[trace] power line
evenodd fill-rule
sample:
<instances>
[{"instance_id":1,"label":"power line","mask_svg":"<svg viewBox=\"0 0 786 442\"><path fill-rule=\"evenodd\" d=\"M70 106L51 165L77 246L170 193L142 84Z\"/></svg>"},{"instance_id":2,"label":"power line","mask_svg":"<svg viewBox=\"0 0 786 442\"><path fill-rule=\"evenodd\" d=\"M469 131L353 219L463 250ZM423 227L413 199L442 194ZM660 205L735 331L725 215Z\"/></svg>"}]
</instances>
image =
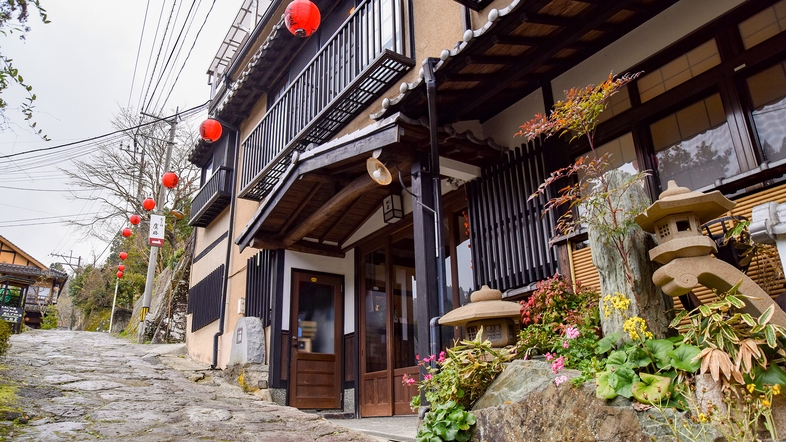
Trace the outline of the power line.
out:
<instances>
[{"instance_id":1,"label":"power line","mask_svg":"<svg viewBox=\"0 0 786 442\"><path fill-rule=\"evenodd\" d=\"M193 0L174 45L167 61L162 71L158 82L151 97L151 103L156 91L160 84L162 92L166 87L175 69L175 65L180 57L181 52L185 44L186 40L197 14L198 10L201 5L202 0ZM156 99L155 105L151 108L157 109L162 96L160 94ZM162 84L161 81L166 70L166 77ZM171 59L173 65L167 70ZM165 103L161 106L160 110L162 113ZM178 44L181 40L181 35L183 38L182 42L178 47ZM174 54L174 59L172 58Z\"/></svg>"},{"instance_id":2,"label":"power line","mask_svg":"<svg viewBox=\"0 0 786 442\"><path fill-rule=\"evenodd\" d=\"M8 186L4 186L0 185L0 188L13 190L26 191L47 192L51 192L55 193L60 192L82 192L91 191L94 189L42 189L24 188Z\"/></svg>"},{"instance_id":3,"label":"power line","mask_svg":"<svg viewBox=\"0 0 786 442\"><path fill-rule=\"evenodd\" d=\"M143 107L140 108L144 111L147 111L148 109L145 103L150 92L150 88L153 82L160 57L162 51L163 51L166 40L166 36L168 32L169 25L173 16L175 8L177 1L175 0L172 6L169 17L162 36L161 43L151 74L149 82L147 86L147 90L144 95L142 102ZM163 11L163 4L162 6L162 13Z\"/></svg>"},{"instance_id":4,"label":"power line","mask_svg":"<svg viewBox=\"0 0 786 442\"><path fill-rule=\"evenodd\" d=\"M216 3L216 0L213 0L209 9L199 29L198 30L193 42L179 71L178 72L170 90L165 99L161 107L162 112L177 84L177 82L189 59L193 50L204 27L207 22L210 15Z\"/></svg>"},{"instance_id":5,"label":"power line","mask_svg":"<svg viewBox=\"0 0 786 442\"><path fill-rule=\"evenodd\" d=\"M132 76L132 81L131 86L129 91L129 95L127 105L130 109L130 103L132 95L138 67L142 44L146 27L148 12L149 12L150 0L147 1L147 2L141 30L139 43L135 61L135 65L134 70Z\"/></svg>"},{"instance_id":6,"label":"power line","mask_svg":"<svg viewBox=\"0 0 786 442\"><path fill-rule=\"evenodd\" d=\"M0 156L0 159L5 159L37 152L48 151L56 149L59 149L83 143L98 140L116 134L159 123L159 121L155 120L154 121L143 123L133 127L118 130L105 134L89 138L79 141L43 148L29 150ZM202 109L207 106L208 102L203 104L189 109L179 114L172 115L165 117L161 117L160 119L165 120L177 116L184 116L181 114L191 113Z\"/></svg>"}]
</instances>

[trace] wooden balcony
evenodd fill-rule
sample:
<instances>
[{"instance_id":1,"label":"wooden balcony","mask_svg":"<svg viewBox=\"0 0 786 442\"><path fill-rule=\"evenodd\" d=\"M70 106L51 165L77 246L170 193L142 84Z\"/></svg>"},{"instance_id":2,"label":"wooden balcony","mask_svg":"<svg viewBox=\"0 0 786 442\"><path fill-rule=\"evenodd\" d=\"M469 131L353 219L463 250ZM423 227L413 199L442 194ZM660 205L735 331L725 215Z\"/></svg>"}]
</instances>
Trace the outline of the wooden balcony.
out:
<instances>
[{"instance_id":1,"label":"wooden balcony","mask_svg":"<svg viewBox=\"0 0 786 442\"><path fill-rule=\"evenodd\" d=\"M361 4L328 41L269 110L260 123L242 144L243 156L240 197L260 201L270 192L290 163L294 151L302 152L311 144L321 144L335 136L343 127L398 80L414 65L414 61L407 57L405 48L408 38L405 32L403 0L368 0Z\"/></svg>"},{"instance_id":2,"label":"wooden balcony","mask_svg":"<svg viewBox=\"0 0 786 442\"><path fill-rule=\"evenodd\" d=\"M231 198L231 181L234 177L232 169L225 167L219 167L198 192L192 201L190 225L196 227L206 227L230 204Z\"/></svg>"}]
</instances>

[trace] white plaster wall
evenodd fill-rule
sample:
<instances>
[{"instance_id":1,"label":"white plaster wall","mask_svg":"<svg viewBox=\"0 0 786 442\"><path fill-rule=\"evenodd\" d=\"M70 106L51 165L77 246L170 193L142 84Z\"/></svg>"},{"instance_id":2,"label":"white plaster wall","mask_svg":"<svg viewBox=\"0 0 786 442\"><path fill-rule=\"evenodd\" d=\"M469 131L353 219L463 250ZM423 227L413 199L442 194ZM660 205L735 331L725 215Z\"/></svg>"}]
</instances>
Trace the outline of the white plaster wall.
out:
<instances>
[{"instance_id":1,"label":"white plaster wall","mask_svg":"<svg viewBox=\"0 0 786 442\"><path fill-rule=\"evenodd\" d=\"M589 84L596 84L606 79L610 72L617 74L624 73L632 67L639 63L737 6L744 0L682 0L605 48L551 82L555 100L564 98L563 91L575 87L583 87Z\"/></svg>"},{"instance_id":2,"label":"white plaster wall","mask_svg":"<svg viewBox=\"0 0 786 442\"><path fill-rule=\"evenodd\" d=\"M538 89L487 121L482 125L484 133L486 137L492 137L498 144L509 147L517 146L524 143L524 137L514 137L523 123L533 118L536 113L545 113L542 91Z\"/></svg>"},{"instance_id":3,"label":"white plaster wall","mask_svg":"<svg viewBox=\"0 0 786 442\"><path fill-rule=\"evenodd\" d=\"M292 270L308 270L335 274L344 276L344 333L354 332L355 301L355 257L354 250L350 250L343 259L296 252L286 250L284 262L285 262L282 311L282 330L289 330L291 300Z\"/></svg>"}]
</instances>

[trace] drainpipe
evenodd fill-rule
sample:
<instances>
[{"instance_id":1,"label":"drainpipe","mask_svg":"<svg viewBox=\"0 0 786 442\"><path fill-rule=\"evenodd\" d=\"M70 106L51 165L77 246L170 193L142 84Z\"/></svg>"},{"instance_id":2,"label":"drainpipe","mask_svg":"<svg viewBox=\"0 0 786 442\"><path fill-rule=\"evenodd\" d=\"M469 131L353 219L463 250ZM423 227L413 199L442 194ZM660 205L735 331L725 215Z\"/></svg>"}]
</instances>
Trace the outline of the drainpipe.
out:
<instances>
[{"instance_id":1,"label":"drainpipe","mask_svg":"<svg viewBox=\"0 0 786 442\"><path fill-rule=\"evenodd\" d=\"M236 199L236 184L238 176L239 138L239 129L223 121L218 120L223 126L233 131L234 140L232 140L233 148L233 168L230 189L230 215L227 239L227 247L226 252L227 260L224 271L219 316L219 329L215 334L213 340L213 347L211 369L216 369L218 364L218 347L219 339L224 333L224 328L226 313L226 306L229 282L228 280L231 264L231 253L233 241L232 242L235 219Z\"/></svg>"},{"instance_id":2,"label":"drainpipe","mask_svg":"<svg viewBox=\"0 0 786 442\"><path fill-rule=\"evenodd\" d=\"M440 60L436 58L428 58L424 64L424 78L426 82L426 87L428 106L431 155L431 164L430 164L434 190L434 209L437 249L437 265L439 316L430 320L433 327L436 321L445 314L445 289L446 285L445 276L445 265L444 261L445 253L440 172L438 141L438 130L436 94L436 79L434 73L434 67ZM441 349L441 334L437 327L437 332L433 334L432 348Z\"/></svg>"}]
</instances>

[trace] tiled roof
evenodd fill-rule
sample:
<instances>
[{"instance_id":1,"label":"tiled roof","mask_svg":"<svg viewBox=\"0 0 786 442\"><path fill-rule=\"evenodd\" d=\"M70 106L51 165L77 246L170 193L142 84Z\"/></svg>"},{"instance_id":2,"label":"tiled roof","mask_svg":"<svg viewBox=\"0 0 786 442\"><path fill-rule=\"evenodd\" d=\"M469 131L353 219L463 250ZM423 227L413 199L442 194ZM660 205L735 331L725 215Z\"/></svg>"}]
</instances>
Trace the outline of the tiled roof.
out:
<instances>
[{"instance_id":1,"label":"tiled roof","mask_svg":"<svg viewBox=\"0 0 786 442\"><path fill-rule=\"evenodd\" d=\"M67 273L52 269L41 269L36 267L19 265L15 264L0 263L0 273L3 274L9 275L40 276L57 279L66 279Z\"/></svg>"},{"instance_id":2,"label":"tiled roof","mask_svg":"<svg viewBox=\"0 0 786 442\"><path fill-rule=\"evenodd\" d=\"M486 33L491 29L504 17L512 13L524 0L513 0L507 7L500 9L491 9L488 13L488 20L484 26L476 30L466 30L463 35L462 41L457 43L453 50L443 49L439 56L440 61L434 66L435 75L446 63L449 63L451 58L457 56L477 39ZM421 86L425 81L423 68L421 68L418 74L418 79L412 82L402 82L399 88L400 94L395 97L383 99L381 104L382 110L370 116L374 119L380 119L387 115L387 111L389 107L399 104L412 91ZM424 60L422 64L426 64L427 60Z\"/></svg>"}]
</instances>

